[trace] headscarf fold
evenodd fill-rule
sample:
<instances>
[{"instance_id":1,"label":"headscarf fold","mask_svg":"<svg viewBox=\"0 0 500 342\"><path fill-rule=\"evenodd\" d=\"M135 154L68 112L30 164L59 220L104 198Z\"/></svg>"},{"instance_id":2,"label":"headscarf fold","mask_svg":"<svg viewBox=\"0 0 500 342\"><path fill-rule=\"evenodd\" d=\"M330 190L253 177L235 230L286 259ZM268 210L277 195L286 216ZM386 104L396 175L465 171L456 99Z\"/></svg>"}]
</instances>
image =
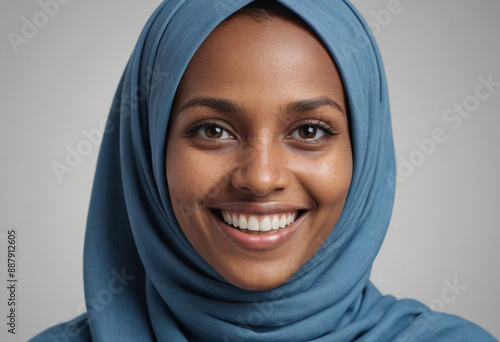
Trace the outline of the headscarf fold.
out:
<instances>
[{"instance_id":1,"label":"headscarf fold","mask_svg":"<svg viewBox=\"0 0 500 342\"><path fill-rule=\"evenodd\" d=\"M395 163L386 80L380 55L368 25L348 1L334 0L278 0L308 24L329 51L339 70L347 99L354 161L352 182L342 215L329 237L316 254L287 282L275 289L264 291L243 290L228 283L195 251L182 232L173 212L166 181L166 142L170 111L178 84L194 53L217 25L252 1L248 0L169 0L163 2L148 21L133 52L118 88L100 151L88 218L84 255L84 273L87 314L70 323L81 328L74 340L115 341L273 341L425 341L430 340L457 341L464 336L473 336L474 342L495 340L476 326L455 317L433 312L420 303L410 300L396 301L393 297L381 295L369 281L372 264L384 238L390 220L395 188ZM62 325L58 330L48 330L44 336L61 334Z\"/></svg>"}]
</instances>

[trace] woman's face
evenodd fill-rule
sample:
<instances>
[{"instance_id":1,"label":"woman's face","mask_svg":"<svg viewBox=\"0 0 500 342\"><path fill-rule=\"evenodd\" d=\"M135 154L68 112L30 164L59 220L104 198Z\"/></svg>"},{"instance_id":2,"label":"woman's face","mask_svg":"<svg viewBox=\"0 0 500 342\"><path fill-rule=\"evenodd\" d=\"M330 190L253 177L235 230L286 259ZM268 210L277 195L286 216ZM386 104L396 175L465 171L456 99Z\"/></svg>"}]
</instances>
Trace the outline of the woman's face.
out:
<instances>
[{"instance_id":1,"label":"woman's face","mask_svg":"<svg viewBox=\"0 0 500 342\"><path fill-rule=\"evenodd\" d=\"M331 57L317 38L302 24L287 19L275 18L258 22L248 17L237 16L215 29L193 57L178 88L170 124L166 159L167 179L174 212L185 235L197 252L226 280L239 287L251 290L267 290L281 285L312 257L329 235L341 215L350 185L352 173L352 155L342 82Z\"/></svg>"}]
</instances>

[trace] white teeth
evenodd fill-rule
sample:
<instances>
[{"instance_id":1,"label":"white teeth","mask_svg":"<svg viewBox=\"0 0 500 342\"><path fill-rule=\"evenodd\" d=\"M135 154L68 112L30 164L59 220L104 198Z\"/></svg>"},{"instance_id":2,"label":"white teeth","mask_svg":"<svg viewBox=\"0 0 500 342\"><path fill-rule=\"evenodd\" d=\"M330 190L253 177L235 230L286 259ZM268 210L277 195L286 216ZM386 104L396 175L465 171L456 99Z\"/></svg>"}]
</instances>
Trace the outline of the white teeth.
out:
<instances>
[{"instance_id":1,"label":"white teeth","mask_svg":"<svg viewBox=\"0 0 500 342\"><path fill-rule=\"evenodd\" d=\"M237 214L233 214L232 217L232 225L237 228L239 227L239 221L237 216L235 215Z\"/></svg>"},{"instance_id":2,"label":"white teeth","mask_svg":"<svg viewBox=\"0 0 500 342\"><path fill-rule=\"evenodd\" d=\"M269 217L265 217L260 223L260 231L270 231L271 229L271 219Z\"/></svg>"},{"instance_id":3,"label":"white teeth","mask_svg":"<svg viewBox=\"0 0 500 342\"><path fill-rule=\"evenodd\" d=\"M240 215L239 222L239 228L242 229L248 229L249 227L246 217L242 215Z\"/></svg>"},{"instance_id":4,"label":"white teeth","mask_svg":"<svg viewBox=\"0 0 500 342\"><path fill-rule=\"evenodd\" d=\"M248 221L248 229L251 231L259 231L259 223L256 217L251 215Z\"/></svg>"},{"instance_id":5,"label":"white teeth","mask_svg":"<svg viewBox=\"0 0 500 342\"><path fill-rule=\"evenodd\" d=\"M227 222L230 226L232 223L232 219L230 214L226 213L224 213L224 218L225 222Z\"/></svg>"},{"instance_id":6,"label":"white teeth","mask_svg":"<svg viewBox=\"0 0 500 342\"><path fill-rule=\"evenodd\" d=\"M286 215L283 215L280 220L280 224L279 227L282 228L286 227Z\"/></svg>"},{"instance_id":7,"label":"white teeth","mask_svg":"<svg viewBox=\"0 0 500 342\"><path fill-rule=\"evenodd\" d=\"M275 230L279 229L280 223L280 221L277 215L276 214L273 218L272 223L272 229Z\"/></svg>"},{"instance_id":8,"label":"white teeth","mask_svg":"<svg viewBox=\"0 0 500 342\"><path fill-rule=\"evenodd\" d=\"M292 212L279 214L258 216L256 215L247 215L222 211L222 217L225 223L236 228L247 229L250 231L257 231L268 232L268 231L281 229L286 227L294 222L298 212Z\"/></svg>"}]
</instances>

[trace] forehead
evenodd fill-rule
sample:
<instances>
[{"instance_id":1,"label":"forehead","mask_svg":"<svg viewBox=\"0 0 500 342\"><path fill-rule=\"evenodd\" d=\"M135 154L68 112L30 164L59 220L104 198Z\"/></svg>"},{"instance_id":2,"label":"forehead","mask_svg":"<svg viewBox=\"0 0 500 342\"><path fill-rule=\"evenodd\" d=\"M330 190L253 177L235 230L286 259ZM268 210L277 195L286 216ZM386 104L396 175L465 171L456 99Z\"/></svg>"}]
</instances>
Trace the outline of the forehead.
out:
<instances>
[{"instance_id":1,"label":"forehead","mask_svg":"<svg viewBox=\"0 0 500 342\"><path fill-rule=\"evenodd\" d=\"M343 87L335 63L322 43L304 23L297 19L273 17L259 21L245 15L236 15L218 26L207 38L195 54L184 74L178 89L178 96L182 97L189 96L193 92L216 92L230 89L244 93L256 92L255 85L265 86L266 91L263 95L271 93L276 94L285 86L294 85L297 93L303 92L305 87L315 91L328 88L334 93Z\"/></svg>"}]
</instances>

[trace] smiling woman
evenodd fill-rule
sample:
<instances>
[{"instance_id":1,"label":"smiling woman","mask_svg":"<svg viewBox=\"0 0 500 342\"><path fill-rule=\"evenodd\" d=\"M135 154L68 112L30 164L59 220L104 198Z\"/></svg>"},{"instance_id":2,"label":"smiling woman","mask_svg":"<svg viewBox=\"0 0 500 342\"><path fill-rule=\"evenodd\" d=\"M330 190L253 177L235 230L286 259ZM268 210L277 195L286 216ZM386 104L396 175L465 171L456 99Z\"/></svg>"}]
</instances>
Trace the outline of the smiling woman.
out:
<instances>
[{"instance_id":1,"label":"smiling woman","mask_svg":"<svg viewBox=\"0 0 500 342\"><path fill-rule=\"evenodd\" d=\"M166 157L167 180L174 211L184 233L192 245L217 272L234 285L251 290L272 289L284 283L312 256L327 238L340 216L350 185L352 173L352 155L342 82L332 59L322 44L301 21L275 18L259 21L239 13L214 30L193 57L178 87L171 118ZM193 206L190 217L182 216L182 208ZM218 196L210 196L216 190Z\"/></svg>"},{"instance_id":2,"label":"smiling woman","mask_svg":"<svg viewBox=\"0 0 500 342\"><path fill-rule=\"evenodd\" d=\"M112 110L99 158L88 219L85 252L85 283L87 313L70 322L51 328L32 341L301 341L494 341L493 337L478 326L457 317L431 311L420 302L382 296L369 280L372 264L384 238L392 211L395 165L386 81L381 59L367 24L348 1L221 1L175 0L163 2L145 27L121 81L116 98L122 101L119 110ZM151 78L151 70L168 75L159 85Z\"/></svg>"}]
</instances>

